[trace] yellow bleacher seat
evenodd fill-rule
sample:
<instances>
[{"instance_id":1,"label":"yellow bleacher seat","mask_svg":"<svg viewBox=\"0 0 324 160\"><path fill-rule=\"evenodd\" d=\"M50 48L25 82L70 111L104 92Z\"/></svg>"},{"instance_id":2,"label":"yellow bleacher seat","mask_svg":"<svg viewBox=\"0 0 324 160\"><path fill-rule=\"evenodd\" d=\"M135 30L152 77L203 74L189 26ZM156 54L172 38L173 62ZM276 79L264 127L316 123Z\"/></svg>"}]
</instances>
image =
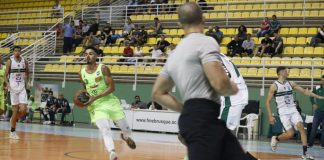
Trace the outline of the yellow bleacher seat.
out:
<instances>
[{"instance_id":1,"label":"yellow bleacher seat","mask_svg":"<svg viewBox=\"0 0 324 160\"><path fill-rule=\"evenodd\" d=\"M233 14L233 18L241 18L242 17L242 13L240 12L236 12Z\"/></svg>"},{"instance_id":2,"label":"yellow bleacher seat","mask_svg":"<svg viewBox=\"0 0 324 160\"><path fill-rule=\"evenodd\" d=\"M317 34L318 30L317 28L308 28L308 34L309 34L313 35L314 33L314 35Z\"/></svg>"},{"instance_id":3,"label":"yellow bleacher seat","mask_svg":"<svg viewBox=\"0 0 324 160\"><path fill-rule=\"evenodd\" d=\"M286 41L286 44L295 44L296 42L296 38L294 37L288 37Z\"/></svg>"},{"instance_id":4,"label":"yellow bleacher seat","mask_svg":"<svg viewBox=\"0 0 324 160\"><path fill-rule=\"evenodd\" d=\"M278 5L276 4L267 4L266 7L266 9L277 9L278 7Z\"/></svg>"},{"instance_id":5,"label":"yellow bleacher seat","mask_svg":"<svg viewBox=\"0 0 324 160\"><path fill-rule=\"evenodd\" d=\"M217 14L217 18L221 18L222 19L226 18L226 13L221 12Z\"/></svg>"},{"instance_id":6,"label":"yellow bleacher seat","mask_svg":"<svg viewBox=\"0 0 324 160\"><path fill-rule=\"evenodd\" d=\"M147 44L148 44L152 45L157 43L157 39L155 38L148 38Z\"/></svg>"},{"instance_id":7,"label":"yellow bleacher seat","mask_svg":"<svg viewBox=\"0 0 324 160\"><path fill-rule=\"evenodd\" d=\"M222 6L220 5L216 5L215 7L214 5L214 10L217 11L218 11L222 10Z\"/></svg>"},{"instance_id":8,"label":"yellow bleacher seat","mask_svg":"<svg viewBox=\"0 0 324 160\"><path fill-rule=\"evenodd\" d=\"M317 11L310 11L307 13L310 13L305 15L308 17L318 17L319 16L319 12Z\"/></svg>"},{"instance_id":9,"label":"yellow bleacher seat","mask_svg":"<svg viewBox=\"0 0 324 160\"><path fill-rule=\"evenodd\" d=\"M314 78L321 78L322 74L322 70L320 69L314 69L313 74L314 74Z\"/></svg>"},{"instance_id":10,"label":"yellow bleacher seat","mask_svg":"<svg viewBox=\"0 0 324 160\"><path fill-rule=\"evenodd\" d=\"M111 72L114 73L118 73L120 68L120 66L118 65L113 65L111 68Z\"/></svg>"},{"instance_id":11,"label":"yellow bleacher seat","mask_svg":"<svg viewBox=\"0 0 324 160\"><path fill-rule=\"evenodd\" d=\"M261 58L257 57L255 57L251 58L251 62L250 60L251 65L257 65L261 64Z\"/></svg>"},{"instance_id":12,"label":"yellow bleacher seat","mask_svg":"<svg viewBox=\"0 0 324 160\"><path fill-rule=\"evenodd\" d=\"M207 19L211 18L210 17L210 14L208 13L203 13L203 17Z\"/></svg>"},{"instance_id":13,"label":"yellow bleacher seat","mask_svg":"<svg viewBox=\"0 0 324 160\"><path fill-rule=\"evenodd\" d=\"M127 65L124 65L120 66L118 73L128 73L128 66Z\"/></svg>"},{"instance_id":14,"label":"yellow bleacher seat","mask_svg":"<svg viewBox=\"0 0 324 160\"><path fill-rule=\"evenodd\" d=\"M270 16L277 14L273 11L267 11L266 14L267 17L272 17Z\"/></svg>"},{"instance_id":15,"label":"yellow bleacher seat","mask_svg":"<svg viewBox=\"0 0 324 160\"><path fill-rule=\"evenodd\" d=\"M294 3L288 3L286 4L284 9L293 9L294 7Z\"/></svg>"},{"instance_id":16,"label":"yellow bleacher seat","mask_svg":"<svg viewBox=\"0 0 324 160\"><path fill-rule=\"evenodd\" d=\"M314 47L305 47L304 51L304 55L305 54L311 55L314 54Z\"/></svg>"},{"instance_id":17,"label":"yellow bleacher seat","mask_svg":"<svg viewBox=\"0 0 324 160\"><path fill-rule=\"evenodd\" d=\"M294 57L293 59L292 57L291 65L296 66L300 66L302 62L301 63L302 59L298 57Z\"/></svg>"},{"instance_id":18,"label":"yellow bleacher seat","mask_svg":"<svg viewBox=\"0 0 324 160\"><path fill-rule=\"evenodd\" d=\"M313 58L313 64L316 66L320 66L324 65L324 63L323 65L324 59L319 57L315 57L317 58Z\"/></svg>"},{"instance_id":19,"label":"yellow bleacher seat","mask_svg":"<svg viewBox=\"0 0 324 160\"><path fill-rule=\"evenodd\" d=\"M294 34L292 35L297 34L298 34L298 28L290 28L289 30L289 34L291 35Z\"/></svg>"},{"instance_id":20,"label":"yellow bleacher seat","mask_svg":"<svg viewBox=\"0 0 324 160\"><path fill-rule=\"evenodd\" d=\"M180 35L184 35L185 34L183 29L178 29L178 30L177 34Z\"/></svg>"},{"instance_id":21,"label":"yellow bleacher seat","mask_svg":"<svg viewBox=\"0 0 324 160\"><path fill-rule=\"evenodd\" d=\"M266 76L269 77L277 77L276 68L269 68Z\"/></svg>"},{"instance_id":22,"label":"yellow bleacher seat","mask_svg":"<svg viewBox=\"0 0 324 160\"><path fill-rule=\"evenodd\" d=\"M288 57L284 57L283 59L282 57L280 64L283 65L290 65L292 60L290 60L292 59Z\"/></svg>"},{"instance_id":23,"label":"yellow bleacher seat","mask_svg":"<svg viewBox=\"0 0 324 160\"><path fill-rule=\"evenodd\" d=\"M319 17L324 17L324 10L323 9L319 11ZM322 4L323 5L324 5L324 3ZM324 7L323 7L323 8L324 8Z\"/></svg>"},{"instance_id":24,"label":"yellow bleacher seat","mask_svg":"<svg viewBox=\"0 0 324 160\"><path fill-rule=\"evenodd\" d=\"M160 66L154 66L153 69L152 73L155 74L159 74L161 71L162 67Z\"/></svg>"},{"instance_id":25,"label":"yellow bleacher seat","mask_svg":"<svg viewBox=\"0 0 324 160\"><path fill-rule=\"evenodd\" d=\"M299 28L298 33L298 34L305 35L303 34L308 34L308 28Z\"/></svg>"},{"instance_id":26,"label":"yellow bleacher seat","mask_svg":"<svg viewBox=\"0 0 324 160\"><path fill-rule=\"evenodd\" d=\"M241 59L241 64L244 65L250 65L251 63L251 59L249 58L245 58Z\"/></svg>"},{"instance_id":27,"label":"yellow bleacher seat","mask_svg":"<svg viewBox=\"0 0 324 160\"><path fill-rule=\"evenodd\" d=\"M250 16L250 12L242 12L241 17L244 18L249 18Z\"/></svg>"},{"instance_id":28,"label":"yellow bleacher seat","mask_svg":"<svg viewBox=\"0 0 324 160\"><path fill-rule=\"evenodd\" d=\"M289 28L282 28L279 30L279 34L284 35L289 34Z\"/></svg>"},{"instance_id":29,"label":"yellow bleacher seat","mask_svg":"<svg viewBox=\"0 0 324 160\"><path fill-rule=\"evenodd\" d=\"M111 54L118 54L119 48L120 47L113 46L115 47L111 47Z\"/></svg>"},{"instance_id":30,"label":"yellow bleacher seat","mask_svg":"<svg viewBox=\"0 0 324 160\"><path fill-rule=\"evenodd\" d=\"M227 15L228 18L234 18L234 13L232 12L228 12Z\"/></svg>"},{"instance_id":31,"label":"yellow bleacher seat","mask_svg":"<svg viewBox=\"0 0 324 160\"><path fill-rule=\"evenodd\" d=\"M311 78L311 70L309 69L302 69L301 68L299 77L304 78Z\"/></svg>"},{"instance_id":32,"label":"yellow bleacher seat","mask_svg":"<svg viewBox=\"0 0 324 160\"><path fill-rule=\"evenodd\" d=\"M284 11L284 17L292 17L293 15L292 11Z\"/></svg>"},{"instance_id":33,"label":"yellow bleacher seat","mask_svg":"<svg viewBox=\"0 0 324 160\"><path fill-rule=\"evenodd\" d=\"M249 10L249 11L253 9L253 6L251 5L242 5L244 6L244 10Z\"/></svg>"},{"instance_id":34,"label":"yellow bleacher seat","mask_svg":"<svg viewBox=\"0 0 324 160\"><path fill-rule=\"evenodd\" d=\"M167 35L170 35L170 29L163 29L163 33Z\"/></svg>"},{"instance_id":35,"label":"yellow bleacher seat","mask_svg":"<svg viewBox=\"0 0 324 160\"><path fill-rule=\"evenodd\" d=\"M292 68L294 69L289 69L289 76L293 78L298 78L300 75L300 70L298 69Z\"/></svg>"},{"instance_id":36,"label":"yellow bleacher seat","mask_svg":"<svg viewBox=\"0 0 324 160\"><path fill-rule=\"evenodd\" d=\"M271 58L266 57L262 57L261 59L261 63L266 65L270 65L271 63Z\"/></svg>"},{"instance_id":37,"label":"yellow bleacher seat","mask_svg":"<svg viewBox=\"0 0 324 160\"><path fill-rule=\"evenodd\" d=\"M145 69L144 74L152 74L153 72L153 67L149 66L146 66Z\"/></svg>"},{"instance_id":38,"label":"yellow bleacher seat","mask_svg":"<svg viewBox=\"0 0 324 160\"><path fill-rule=\"evenodd\" d=\"M83 52L83 47L76 47L75 52L73 53L77 54L81 54L79 53Z\"/></svg>"},{"instance_id":39,"label":"yellow bleacher seat","mask_svg":"<svg viewBox=\"0 0 324 160\"><path fill-rule=\"evenodd\" d=\"M260 77L267 76L268 69L266 68L259 68L257 72L257 76Z\"/></svg>"},{"instance_id":40,"label":"yellow bleacher seat","mask_svg":"<svg viewBox=\"0 0 324 160\"><path fill-rule=\"evenodd\" d=\"M240 58L236 58L231 61L236 65L240 65L241 63L241 59Z\"/></svg>"},{"instance_id":41,"label":"yellow bleacher seat","mask_svg":"<svg viewBox=\"0 0 324 160\"><path fill-rule=\"evenodd\" d=\"M224 37L221 43L222 44L226 45L230 42L231 42L232 39L229 37Z\"/></svg>"},{"instance_id":42,"label":"yellow bleacher seat","mask_svg":"<svg viewBox=\"0 0 324 160\"><path fill-rule=\"evenodd\" d=\"M146 55L150 53L150 51L149 53L150 47L145 46L145 47L142 48L142 50L145 56Z\"/></svg>"},{"instance_id":43,"label":"yellow bleacher seat","mask_svg":"<svg viewBox=\"0 0 324 160\"><path fill-rule=\"evenodd\" d=\"M44 68L45 73L46 72L50 72L52 70L52 66L54 65L51 64L46 64Z\"/></svg>"},{"instance_id":44,"label":"yellow bleacher seat","mask_svg":"<svg viewBox=\"0 0 324 160\"><path fill-rule=\"evenodd\" d=\"M282 59L278 57L274 57L272 58L270 63L272 64L270 65L280 65L282 60L280 60Z\"/></svg>"},{"instance_id":45,"label":"yellow bleacher seat","mask_svg":"<svg viewBox=\"0 0 324 160\"><path fill-rule=\"evenodd\" d=\"M218 14L216 13L210 13L209 17L210 19L214 19L218 18Z\"/></svg>"},{"instance_id":46,"label":"yellow bleacher seat","mask_svg":"<svg viewBox=\"0 0 324 160\"><path fill-rule=\"evenodd\" d=\"M306 44L306 38L304 37L298 37L296 40L296 44Z\"/></svg>"},{"instance_id":47,"label":"yellow bleacher seat","mask_svg":"<svg viewBox=\"0 0 324 160\"><path fill-rule=\"evenodd\" d=\"M236 33L236 29L234 28L230 28L226 29L226 34L231 35L235 35Z\"/></svg>"},{"instance_id":48,"label":"yellow bleacher seat","mask_svg":"<svg viewBox=\"0 0 324 160\"><path fill-rule=\"evenodd\" d=\"M259 10L263 9L263 5L257 4L255 5L253 5L253 10Z\"/></svg>"},{"instance_id":49,"label":"yellow bleacher seat","mask_svg":"<svg viewBox=\"0 0 324 160\"><path fill-rule=\"evenodd\" d=\"M237 6L235 5L229 5L228 8L228 10L236 10Z\"/></svg>"},{"instance_id":50,"label":"yellow bleacher seat","mask_svg":"<svg viewBox=\"0 0 324 160\"><path fill-rule=\"evenodd\" d=\"M104 55L110 54L111 52L111 47L104 47L103 51Z\"/></svg>"},{"instance_id":51,"label":"yellow bleacher seat","mask_svg":"<svg viewBox=\"0 0 324 160\"><path fill-rule=\"evenodd\" d=\"M312 58L302 58L302 65L307 66L311 66L312 64Z\"/></svg>"},{"instance_id":52,"label":"yellow bleacher seat","mask_svg":"<svg viewBox=\"0 0 324 160\"><path fill-rule=\"evenodd\" d=\"M323 55L324 54L324 50L323 47L315 47L314 50L314 55Z\"/></svg>"},{"instance_id":53,"label":"yellow bleacher seat","mask_svg":"<svg viewBox=\"0 0 324 160\"><path fill-rule=\"evenodd\" d=\"M118 54L123 54L125 48L126 47L122 46L118 48Z\"/></svg>"},{"instance_id":54,"label":"yellow bleacher seat","mask_svg":"<svg viewBox=\"0 0 324 160\"><path fill-rule=\"evenodd\" d=\"M281 3L277 5L277 9L285 9L286 8L286 4L282 3Z\"/></svg>"},{"instance_id":55,"label":"yellow bleacher seat","mask_svg":"<svg viewBox=\"0 0 324 160\"><path fill-rule=\"evenodd\" d=\"M245 10L245 5L237 5L236 8L236 10Z\"/></svg>"},{"instance_id":56,"label":"yellow bleacher seat","mask_svg":"<svg viewBox=\"0 0 324 160\"><path fill-rule=\"evenodd\" d=\"M257 76L257 73L258 69L256 68L248 68L246 75L247 76Z\"/></svg>"},{"instance_id":57,"label":"yellow bleacher seat","mask_svg":"<svg viewBox=\"0 0 324 160\"><path fill-rule=\"evenodd\" d=\"M227 47L220 47L220 49L221 53L226 54L227 54Z\"/></svg>"},{"instance_id":58,"label":"yellow bleacher seat","mask_svg":"<svg viewBox=\"0 0 324 160\"><path fill-rule=\"evenodd\" d=\"M177 29L171 29L170 31L170 35L175 36L173 35L177 35L177 31L178 33Z\"/></svg>"},{"instance_id":59,"label":"yellow bleacher seat","mask_svg":"<svg viewBox=\"0 0 324 160\"><path fill-rule=\"evenodd\" d=\"M74 66L72 65L67 65L66 72L73 72L74 70Z\"/></svg>"},{"instance_id":60,"label":"yellow bleacher seat","mask_svg":"<svg viewBox=\"0 0 324 160\"><path fill-rule=\"evenodd\" d=\"M238 68L240 73L244 76L246 76L247 70L247 68Z\"/></svg>"},{"instance_id":61,"label":"yellow bleacher seat","mask_svg":"<svg viewBox=\"0 0 324 160\"><path fill-rule=\"evenodd\" d=\"M304 53L304 48L302 47L295 47L294 50L294 54L299 55L305 54Z\"/></svg>"},{"instance_id":62,"label":"yellow bleacher seat","mask_svg":"<svg viewBox=\"0 0 324 160\"><path fill-rule=\"evenodd\" d=\"M127 73L131 74L135 74L136 70L135 66L129 66L127 72Z\"/></svg>"},{"instance_id":63,"label":"yellow bleacher seat","mask_svg":"<svg viewBox=\"0 0 324 160\"><path fill-rule=\"evenodd\" d=\"M173 44L177 44L182 40L179 38L173 38L172 41Z\"/></svg>"},{"instance_id":64,"label":"yellow bleacher seat","mask_svg":"<svg viewBox=\"0 0 324 160\"><path fill-rule=\"evenodd\" d=\"M259 17L258 13L259 14L258 12L250 12L250 16L251 18L255 18Z\"/></svg>"}]
</instances>

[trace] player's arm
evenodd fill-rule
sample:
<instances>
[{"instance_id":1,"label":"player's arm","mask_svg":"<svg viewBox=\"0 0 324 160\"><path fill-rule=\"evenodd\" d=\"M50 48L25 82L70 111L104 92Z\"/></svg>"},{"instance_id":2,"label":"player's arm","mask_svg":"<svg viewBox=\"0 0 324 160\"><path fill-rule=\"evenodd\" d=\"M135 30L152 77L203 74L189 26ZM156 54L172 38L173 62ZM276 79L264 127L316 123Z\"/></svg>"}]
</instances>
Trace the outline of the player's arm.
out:
<instances>
[{"instance_id":1,"label":"player's arm","mask_svg":"<svg viewBox=\"0 0 324 160\"><path fill-rule=\"evenodd\" d=\"M94 102L94 100L104 97L105 96L106 96L115 91L115 84L113 79L111 75L111 73L108 67L104 65L103 64L101 69L103 74L104 80L106 84L108 87L100 94L93 97L92 97ZM91 101L91 97L89 101L90 103Z\"/></svg>"},{"instance_id":2,"label":"player's arm","mask_svg":"<svg viewBox=\"0 0 324 160\"><path fill-rule=\"evenodd\" d=\"M269 123L273 125L274 125L275 121L275 119L272 115L272 110L270 104L271 101L277 89L275 84L272 84L270 87L266 101L266 107L268 114Z\"/></svg>"},{"instance_id":3,"label":"player's arm","mask_svg":"<svg viewBox=\"0 0 324 160\"><path fill-rule=\"evenodd\" d=\"M86 89L86 86L83 80L81 74L81 70L78 74L80 79L80 81L82 85L84 90Z\"/></svg>"},{"instance_id":4,"label":"player's arm","mask_svg":"<svg viewBox=\"0 0 324 160\"><path fill-rule=\"evenodd\" d=\"M6 67L4 77L4 84L7 91L9 88L8 89L9 85L9 81L8 76L9 78L9 73L11 66L11 60L9 59L6 64Z\"/></svg>"},{"instance_id":5,"label":"player's arm","mask_svg":"<svg viewBox=\"0 0 324 160\"><path fill-rule=\"evenodd\" d=\"M170 109L179 112L181 112L183 108L183 104L179 101L178 102L177 98L169 93L174 85L173 81L169 78L164 77L160 75L157 78L153 87L152 94L151 94L153 101L157 102L157 103Z\"/></svg>"},{"instance_id":6,"label":"player's arm","mask_svg":"<svg viewBox=\"0 0 324 160\"><path fill-rule=\"evenodd\" d=\"M29 78L30 78L29 75L30 77L29 70L29 65L26 59L25 62L25 83L27 83L26 86L28 89L30 86L30 85Z\"/></svg>"},{"instance_id":7,"label":"player's arm","mask_svg":"<svg viewBox=\"0 0 324 160\"><path fill-rule=\"evenodd\" d=\"M206 63L203 65L203 69L210 83L213 88L218 94L218 95L227 96L233 95L237 93L238 91L237 85L233 82L230 80L225 71L221 62L216 61L213 61Z\"/></svg>"},{"instance_id":8,"label":"player's arm","mask_svg":"<svg viewBox=\"0 0 324 160\"><path fill-rule=\"evenodd\" d=\"M310 90L306 89L303 88L296 83L291 81L290 83L293 89L294 89L303 94L307 96L313 97L319 99L324 99L324 97L322 96L320 96L311 92Z\"/></svg>"}]
</instances>

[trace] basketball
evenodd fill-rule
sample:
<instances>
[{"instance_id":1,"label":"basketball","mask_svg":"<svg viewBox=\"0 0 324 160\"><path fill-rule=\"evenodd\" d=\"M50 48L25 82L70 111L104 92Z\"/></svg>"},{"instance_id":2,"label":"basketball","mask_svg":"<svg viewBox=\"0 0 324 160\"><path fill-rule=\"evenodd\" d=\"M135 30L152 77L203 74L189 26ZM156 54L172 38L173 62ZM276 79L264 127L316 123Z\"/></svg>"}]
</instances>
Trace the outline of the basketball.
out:
<instances>
[{"instance_id":1,"label":"basketball","mask_svg":"<svg viewBox=\"0 0 324 160\"><path fill-rule=\"evenodd\" d=\"M82 108L86 106L85 103L88 102L90 97L88 93L83 90L78 90L74 95L73 100L75 105Z\"/></svg>"}]
</instances>

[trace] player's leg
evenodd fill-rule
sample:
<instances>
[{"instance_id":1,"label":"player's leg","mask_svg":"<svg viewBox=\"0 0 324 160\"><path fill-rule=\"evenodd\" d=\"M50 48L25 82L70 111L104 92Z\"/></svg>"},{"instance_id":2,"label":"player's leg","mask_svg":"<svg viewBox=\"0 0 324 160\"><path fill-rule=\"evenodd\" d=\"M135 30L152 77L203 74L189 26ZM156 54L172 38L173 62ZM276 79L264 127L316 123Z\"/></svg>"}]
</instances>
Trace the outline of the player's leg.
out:
<instances>
[{"instance_id":1,"label":"player's leg","mask_svg":"<svg viewBox=\"0 0 324 160\"><path fill-rule=\"evenodd\" d=\"M289 139L293 137L294 133L294 130L292 124L291 126L291 121L290 121L292 114L288 114L286 115L280 115L280 120L286 132L285 132L278 136L273 136L271 139L271 145L270 143L272 150L272 151L276 151L278 142L280 141L284 141Z\"/></svg>"},{"instance_id":2,"label":"player's leg","mask_svg":"<svg viewBox=\"0 0 324 160\"><path fill-rule=\"evenodd\" d=\"M112 136L112 132L110 127L109 120L107 119L99 119L95 122L101 133L103 137L105 146L107 150L110 154L110 159L113 160L117 160L117 156L115 150L115 148Z\"/></svg>"},{"instance_id":3,"label":"player's leg","mask_svg":"<svg viewBox=\"0 0 324 160\"><path fill-rule=\"evenodd\" d=\"M27 94L26 90L22 90L24 91L19 92L18 99L19 97L19 108L18 119L19 119L24 116L26 115L27 111L27 102L28 104L27 98Z\"/></svg>"},{"instance_id":4,"label":"player's leg","mask_svg":"<svg viewBox=\"0 0 324 160\"><path fill-rule=\"evenodd\" d=\"M115 121L115 122L120 129L121 129L122 133L121 132L121 137L127 144L131 149L135 149L136 148L136 144L132 138L131 137L131 132L132 132L129 126L127 120L126 122L126 118L122 118L122 119Z\"/></svg>"}]
</instances>

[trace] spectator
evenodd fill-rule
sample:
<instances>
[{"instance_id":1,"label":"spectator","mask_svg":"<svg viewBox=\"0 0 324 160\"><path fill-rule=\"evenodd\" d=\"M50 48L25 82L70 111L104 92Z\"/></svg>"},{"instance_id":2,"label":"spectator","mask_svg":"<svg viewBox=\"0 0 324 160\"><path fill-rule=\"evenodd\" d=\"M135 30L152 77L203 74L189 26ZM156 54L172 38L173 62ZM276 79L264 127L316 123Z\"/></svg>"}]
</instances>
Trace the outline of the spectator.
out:
<instances>
[{"instance_id":1,"label":"spectator","mask_svg":"<svg viewBox=\"0 0 324 160\"><path fill-rule=\"evenodd\" d=\"M106 25L103 29L103 31L106 35L110 35L110 33L112 29L111 25L108 21Z\"/></svg>"},{"instance_id":2,"label":"spectator","mask_svg":"<svg viewBox=\"0 0 324 160\"><path fill-rule=\"evenodd\" d=\"M98 52L98 56L96 57L101 58L103 57L103 50L99 48L101 47L97 44L96 46L95 44L95 48L96 48ZM98 58L98 60L99 60L99 59Z\"/></svg>"},{"instance_id":3,"label":"spectator","mask_svg":"<svg viewBox=\"0 0 324 160\"><path fill-rule=\"evenodd\" d=\"M115 31L113 28L112 33L112 34L108 36L106 43L106 45L113 44L115 44L117 40L117 39L121 38L121 35L115 33Z\"/></svg>"},{"instance_id":4,"label":"spectator","mask_svg":"<svg viewBox=\"0 0 324 160\"><path fill-rule=\"evenodd\" d=\"M213 37L217 42L217 38L212 26L209 26L208 29L209 30L205 32L205 35L208 36Z\"/></svg>"},{"instance_id":5,"label":"spectator","mask_svg":"<svg viewBox=\"0 0 324 160\"><path fill-rule=\"evenodd\" d=\"M315 47L319 44L317 43L324 43L324 25L322 25L319 32L311 39L310 45L314 47Z\"/></svg>"},{"instance_id":6,"label":"spectator","mask_svg":"<svg viewBox=\"0 0 324 160\"><path fill-rule=\"evenodd\" d=\"M240 41L242 41L242 42L247 39L247 29L244 25L240 25L242 26L239 26L238 30L238 34L237 35Z\"/></svg>"},{"instance_id":7,"label":"spectator","mask_svg":"<svg viewBox=\"0 0 324 160\"><path fill-rule=\"evenodd\" d=\"M133 57L134 53L133 49L131 48L129 43L126 43L126 48L125 46L122 56L124 57L128 57L126 58L124 58L120 60L122 62L134 60L131 58L127 58L129 57Z\"/></svg>"},{"instance_id":8,"label":"spectator","mask_svg":"<svg viewBox=\"0 0 324 160\"><path fill-rule=\"evenodd\" d=\"M149 102L147 105L147 108L151 110L163 110L163 107L159 104L156 102L151 102L153 101Z\"/></svg>"},{"instance_id":9,"label":"spectator","mask_svg":"<svg viewBox=\"0 0 324 160\"><path fill-rule=\"evenodd\" d=\"M271 53L272 49L272 47L273 41L270 39L269 34L266 34L264 39L261 40L261 44L255 51L254 56L258 55L259 53L261 57L262 57L264 53Z\"/></svg>"},{"instance_id":10,"label":"spectator","mask_svg":"<svg viewBox=\"0 0 324 160\"><path fill-rule=\"evenodd\" d=\"M55 115L57 99L53 96L53 92L51 91L49 91L49 95L46 102L46 106L45 108L40 110L41 114L42 114L45 120L43 124L47 125L50 124L54 125L55 123ZM49 118L48 119L48 114L51 117Z\"/></svg>"},{"instance_id":11,"label":"spectator","mask_svg":"<svg viewBox=\"0 0 324 160\"><path fill-rule=\"evenodd\" d=\"M163 53L159 48L158 45L154 45L154 47L152 51L151 52L152 57L153 59L157 59L161 57L162 57Z\"/></svg>"},{"instance_id":12,"label":"spectator","mask_svg":"<svg viewBox=\"0 0 324 160\"><path fill-rule=\"evenodd\" d=\"M173 53L175 48L176 48L176 45L172 43L169 45L169 49L167 53L167 57L168 57Z\"/></svg>"},{"instance_id":13,"label":"spectator","mask_svg":"<svg viewBox=\"0 0 324 160\"><path fill-rule=\"evenodd\" d=\"M82 35L85 36L86 36L90 28L90 26L85 22L84 21L82 28Z\"/></svg>"},{"instance_id":14,"label":"spectator","mask_svg":"<svg viewBox=\"0 0 324 160\"><path fill-rule=\"evenodd\" d=\"M27 120L26 118L27 123L33 122L32 121L34 112L36 108L36 104L34 100L34 97L31 95L28 102L27 109Z\"/></svg>"},{"instance_id":15,"label":"spectator","mask_svg":"<svg viewBox=\"0 0 324 160\"><path fill-rule=\"evenodd\" d=\"M152 27L154 31L149 34L152 36L156 36L160 34L163 34L162 30L163 30L162 24L161 23L157 17L155 17L154 20L154 26Z\"/></svg>"},{"instance_id":16,"label":"spectator","mask_svg":"<svg viewBox=\"0 0 324 160\"><path fill-rule=\"evenodd\" d=\"M166 40L165 39L165 35L161 35L161 41L160 39L157 43L158 48L163 52L165 52L165 48L169 46L171 44Z\"/></svg>"},{"instance_id":17,"label":"spectator","mask_svg":"<svg viewBox=\"0 0 324 160\"><path fill-rule=\"evenodd\" d=\"M227 45L228 51L228 56L232 57L236 55L236 54L240 54L238 55L242 56L243 49L242 46L242 42L237 35L236 37L235 35L234 39L235 40L233 40Z\"/></svg>"},{"instance_id":18,"label":"spectator","mask_svg":"<svg viewBox=\"0 0 324 160\"><path fill-rule=\"evenodd\" d=\"M83 25L83 21L81 20L80 19L79 24L78 26L75 26L75 29L74 42L75 47L82 43L83 39L83 33L82 29Z\"/></svg>"},{"instance_id":19,"label":"spectator","mask_svg":"<svg viewBox=\"0 0 324 160\"><path fill-rule=\"evenodd\" d=\"M274 36L272 48L271 57L275 56L276 55L281 54L283 51L284 46L282 37L278 34L280 33L276 33L275 31Z\"/></svg>"},{"instance_id":20,"label":"spectator","mask_svg":"<svg viewBox=\"0 0 324 160\"><path fill-rule=\"evenodd\" d=\"M257 37L263 37L266 35L264 34L269 34L270 32L270 26L268 17L264 17L266 18L261 22L261 27L259 31L257 33Z\"/></svg>"},{"instance_id":21,"label":"spectator","mask_svg":"<svg viewBox=\"0 0 324 160\"><path fill-rule=\"evenodd\" d=\"M135 98L135 100L132 104L132 108L135 109L148 109L147 105L145 104L147 103L142 102L140 98L140 96L136 95Z\"/></svg>"},{"instance_id":22,"label":"spectator","mask_svg":"<svg viewBox=\"0 0 324 160\"><path fill-rule=\"evenodd\" d=\"M273 35L273 33L278 33L281 26L280 22L278 21L276 15L273 15L272 18L272 22L271 20L269 27L270 25L270 35Z\"/></svg>"},{"instance_id":23,"label":"spectator","mask_svg":"<svg viewBox=\"0 0 324 160\"><path fill-rule=\"evenodd\" d=\"M134 54L135 57L143 57L144 54L143 51L142 51L140 46L137 46L135 51Z\"/></svg>"},{"instance_id":24,"label":"spectator","mask_svg":"<svg viewBox=\"0 0 324 160\"><path fill-rule=\"evenodd\" d=\"M105 45L106 43L106 42L108 35L105 33L103 29L102 30L97 36L99 38L100 42L101 45Z\"/></svg>"},{"instance_id":25,"label":"spectator","mask_svg":"<svg viewBox=\"0 0 324 160\"><path fill-rule=\"evenodd\" d=\"M247 34L247 39L243 41L242 48L243 48L243 52L247 54L248 55L252 55L253 53L254 45L254 41L255 40L251 39L251 34Z\"/></svg>"},{"instance_id":26,"label":"spectator","mask_svg":"<svg viewBox=\"0 0 324 160\"><path fill-rule=\"evenodd\" d=\"M223 37L223 33L224 32L220 31L220 27L219 26L215 26L215 30L216 40L219 44L221 44Z\"/></svg>"},{"instance_id":27,"label":"spectator","mask_svg":"<svg viewBox=\"0 0 324 160\"><path fill-rule=\"evenodd\" d=\"M127 21L124 26L123 29L123 36L126 35L131 35L132 30L135 29L135 25L133 24L131 19L130 19L128 16Z\"/></svg>"},{"instance_id":28,"label":"spectator","mask_svg":"<svg viewBox=\"0 0 324 160\"><path fill-rule=\"evenodd\" d=\"M56 0L55 3L54 7L53 5L53 10L54 10L52 14L53 17L57 17L62 16L62 7L59 2L59 0Z\"/></svg>"},{"instance_id":29,"label":"spectator","mask_svg":"<svg viewBox=\"0 0 324 160\"><path fill-rule=\"evenodd\" d=\"M208 10L208 5L206 1L207 0L199 0L198 3L198 4L201 8L203 11Z\"/></svg>"},{"instance_id":30,"label":"spectator","mask_svg":"<svg viewBox=\"0 0 324 160\"><path fill-rule=\"evenodd\" d=\"M97 21L93 21L93 22L89 29L87 33L87 35L91 35L92 32L92 35L97 35L97 33L99 29L99 19L100 19L99 15L97 15L96 20Z\"/></svg>"},{"instance_id":31,"label":"spectator","mask_svg":"<svg viewBox=\"0 0 324 160\"><path fill-rule=\"evenodd\" d=\"M56 113L62 113L60 124L62 125L65 124L64 122L66 114L70 113L71 111L71 110L68 100L63 97L65 96L61 93L60 93L57 100L57 108Z\"/></svg>"},{"instance_id":32,"label":"spectator","mask_svg":"<svg viewBox=\"0 0 324 160\"><path fill-rule=\"evenodd\" d=\"M147 44L148 34L146 30L145 31L145 26L143 26L145 25L141 26L140 36L139 39L139 43L140 45L144 45L146 42Z\"/></svg>"},{"instance_id":33,"label":"spectator","mask_svg":"<svg viewBox=\"0 0 324 160\"><path fill-rule=\"evenodd\" d=\"M138 25L135 25L135 28L133 32L132 31L132 35L130 43L133 45L136 45L134 44L139 45L140 43L140 39L141 33L138 27Z\"/></svg>"},{"instance_id":34,"label":"spectator","mask_svg":"<svg viewBox=\"0 0 324 160\"><path fill-rule=\"evenodd\" d=\"M66 54L72 51L73 43L73 39L75 31L74 26L74 21L72 21L68 24L65 24L64 27L64 40L63 49L63 53Z\"/></svg>"},{"instance_id":35,"label":"spectator","mask_svg":"<svg viewBox=\"0 0 324 160\"><path fill-rule=\"evenodd\" d=\"M57 37L61 37L63 32L63 30L61 24L57 24L54 29L54 30L56 33Z\"/></svg>"}]
</instances>

